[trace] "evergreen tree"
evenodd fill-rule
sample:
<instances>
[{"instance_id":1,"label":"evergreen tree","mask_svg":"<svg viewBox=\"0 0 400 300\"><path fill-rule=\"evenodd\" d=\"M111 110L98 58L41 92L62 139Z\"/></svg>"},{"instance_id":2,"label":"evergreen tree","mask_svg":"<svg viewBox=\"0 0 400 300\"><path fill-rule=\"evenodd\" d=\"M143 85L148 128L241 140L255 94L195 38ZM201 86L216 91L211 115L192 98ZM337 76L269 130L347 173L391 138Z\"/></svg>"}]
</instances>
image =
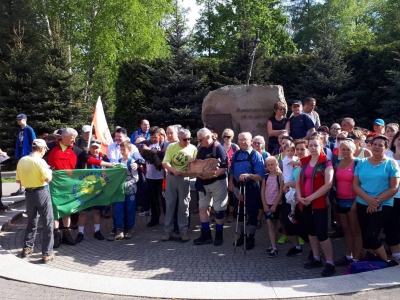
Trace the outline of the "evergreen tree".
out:
<instances>
[{"instance_id":1,"label":"evergreen tree","mask_svg":"<svg viewBox=\"0 0 400 300\"><path fill-rule=\"evenodd\" d=\"M326 26L320 33L319 40L321 44L316 47L313 60L305 65L306 69L305 73L300 80L300 84L296 86L299 99L302 100L306 97L312 97L316 99L319 113L323 124L329 125L340 120L344 115L356 118L358 109L357 110L356 101L358 91L349 92L349 87L352 82L351 71L347 70L347 65L333 41L332 36Z\"/></svg>"},{"instance_id":2,"label":"evergreen tree","mask_svg":"<svg viewBox=\"0 0 400 300\"><path fill-rule=\"evenodd\" d=\"M397 70L392 70L388 71L389 78L392 84L383 88L387 95L381 103L381 107L379 110L379 112L386 123L393 123L391 122L399 123L399 119L398 117L400 113L400 60L396 59Z\"/></svg>"}]
</instances>

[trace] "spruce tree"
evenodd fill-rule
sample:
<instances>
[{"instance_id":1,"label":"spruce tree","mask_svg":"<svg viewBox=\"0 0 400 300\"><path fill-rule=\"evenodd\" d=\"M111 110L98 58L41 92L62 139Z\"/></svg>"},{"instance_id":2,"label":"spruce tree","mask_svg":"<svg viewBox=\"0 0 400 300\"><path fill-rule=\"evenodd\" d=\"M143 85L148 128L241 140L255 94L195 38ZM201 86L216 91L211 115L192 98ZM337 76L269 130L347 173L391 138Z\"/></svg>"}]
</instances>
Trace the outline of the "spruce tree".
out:
<instances>
[{"instance_id":1,"label":"spruce tree","mask_svg":"<svg viewBox=\"0 0 400 300\"><path fill-rule=\"evenodd\" d=\"M399 119L398 117L400 113L400 59L395 59L397 70L392 70L388 71L389 78L392 84L388 86L383 87L383 91L387 93L387 95L381 103L381 107L378 111L381 115L379 116L384 119L386 123L393 123L391 122L399 123Z\"/></svg>"}]
</instances>

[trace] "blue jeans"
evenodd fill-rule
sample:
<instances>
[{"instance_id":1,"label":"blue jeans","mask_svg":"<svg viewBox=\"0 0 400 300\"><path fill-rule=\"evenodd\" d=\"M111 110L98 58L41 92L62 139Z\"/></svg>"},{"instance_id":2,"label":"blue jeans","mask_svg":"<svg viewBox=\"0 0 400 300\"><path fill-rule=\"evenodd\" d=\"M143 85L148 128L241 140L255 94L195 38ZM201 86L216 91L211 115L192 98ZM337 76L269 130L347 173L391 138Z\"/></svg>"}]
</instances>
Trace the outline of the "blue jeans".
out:
<instances>
[{"instance_id":1,"label":"blue jeans","mask_svg":"<svg viewBox=\"0 0 400 300\"><path fill-rule=\"evenodd\" d=\"M114 202L114 214L113 216L114 220L114 228L121 231L125 229L129 229L133 228L135 224L136 214L136 194L129 194L125 196L125 201L121 202Z\"/></svg>"}]
</instances>

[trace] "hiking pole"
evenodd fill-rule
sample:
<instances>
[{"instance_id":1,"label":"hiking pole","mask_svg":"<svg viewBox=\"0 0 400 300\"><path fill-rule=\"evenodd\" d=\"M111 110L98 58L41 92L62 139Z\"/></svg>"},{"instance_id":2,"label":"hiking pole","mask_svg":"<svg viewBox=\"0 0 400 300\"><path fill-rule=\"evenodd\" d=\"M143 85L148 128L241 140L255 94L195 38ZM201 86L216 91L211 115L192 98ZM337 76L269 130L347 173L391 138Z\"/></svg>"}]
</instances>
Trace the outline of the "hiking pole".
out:
<instances>
[{"instance_id":1,"label":"hiking pole","mask_svg":"<svg viewBox=\"0 0 400 300\"><path fill-rule=\"evenodd\" d=\"M244 210L243 208L244 229L244 253L246 256L246 242L247 238L246 231L246 184L247 183L243 182L244 187L243 202Z\"/></svg>"},{"instance_id":2,"label":"hiking pole","mask_svg":"<svg viewBox=\"0 0 400 300\"><path fill-rule=\"evenodd\" d=\"M238 199L238 203L237 214L236 222L235 239L234 248L234 252L236 252L237 242L238 229L239 221L240 202L240 196L242 192L242 186L240 183L240 187Z\"/></svg>"}]
</instances>

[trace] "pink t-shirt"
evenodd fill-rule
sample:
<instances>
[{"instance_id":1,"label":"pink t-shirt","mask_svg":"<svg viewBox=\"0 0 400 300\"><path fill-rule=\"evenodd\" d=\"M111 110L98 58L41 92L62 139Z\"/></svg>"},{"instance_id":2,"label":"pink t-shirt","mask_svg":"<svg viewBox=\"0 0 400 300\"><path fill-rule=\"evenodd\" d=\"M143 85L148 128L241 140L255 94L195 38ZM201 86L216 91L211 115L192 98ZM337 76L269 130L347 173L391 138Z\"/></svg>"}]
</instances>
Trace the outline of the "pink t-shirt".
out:
<instances>
[{"instance_id":1,"label":"pink t-shirt","mask_svg":"<svg viewBox=\"0 0 400 300\"><path fill-rule=\"evenodd\" d=\"M232 145L227 153L226 151L226 153L229 159L228 162L228 166L232 165L231 164L231 162L234 152L233 148L232 150Z\"/></svg>"},{"instance_id":2,"label":"pink t-shirt","mask_svg":"<svg viewBox=\"0 0 400 300\"><path fill-rule=\"evenodd\" d=\"M354 161L349 167L345 169L340 169L338 166L335 173L336 187L336 192L337 198L342 199L352 199L356 198L356 194L353 189L352 186L354 175Z\"/></svg>"},{"instance_id":3,"label":"pink t-shirt","mask_svg":"<svg viewBox=\"0 0 400 300\"><path fill-rule=\"evenodd\" d=\"M276 176L273 176L269 175L266 182L265 194L265 198L266 204L271 205L273 205L276 198L279 194L279 189L277 180Z\"/></svg>"},{"instance_id":4,"label":"pink t-shirt","mask_svg":"<svg viewBox=\"0 0 400 300\"><path fill-rule=\"evenodd\" d=\"M306 169L304 176L305 176L304 189L304 193L303 197L307 197L313 194L312 187L312 174L314 167L311 167L309 163ZM332 166L332 162L330 161L328 161L326 165L326 167Z\"/></svg>"}]
</instances>

